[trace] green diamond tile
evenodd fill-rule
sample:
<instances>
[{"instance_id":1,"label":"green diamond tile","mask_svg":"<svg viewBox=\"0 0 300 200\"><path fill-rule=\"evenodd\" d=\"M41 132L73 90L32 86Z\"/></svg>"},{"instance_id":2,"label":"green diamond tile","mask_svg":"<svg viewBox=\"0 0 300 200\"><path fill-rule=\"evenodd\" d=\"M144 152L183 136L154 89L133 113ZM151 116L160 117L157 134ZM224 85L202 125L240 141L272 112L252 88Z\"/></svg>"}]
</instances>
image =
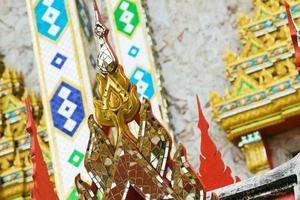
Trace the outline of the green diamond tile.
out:
<instances>
[{"instance_id":1,"label":"green diamond tile","mask_svg":"<svg viewBox=\"0 0 300 200\"><path fill-rule=\"evenodd\" d=\"M70 194L67 198L67 200L78 200L79 199L78 196L76 187L73 187L73 188Z\"/></svg>"},{"instance_id":2,"label":"green diamond tile","mask_svg":"<svg viewBox=\"0 0 300 200\"><path fill-rule=\"evenodd\" d=\"M138 10L135 2L131 0L120 0L120 1L114 13L115 20L118 31L119 31L129 36L131 36L134 32L139 23L139 19Z\"/></svg>"},{"instance_id":3,"label":"green diamond tile","mask_svg":"<svg viewBox=\"0 0 300 200\"><path fill-rule=\"evenodd\" d=\"M100 200L102 199L102 192L101 194L98 190L97 195L97 199Z\"/></svg>"},{"instance_id":4,"label":"green diamond tile","mask_svg":"<svg viewBox=\"0 0 300 200\"><path fill-rule=\"evenodd\" d=\"M68 162L74 166L78 168L80 165L84 158L84 154L76 150L74 150L70 157L69 156Z\"/></svg>"}]
</instances>

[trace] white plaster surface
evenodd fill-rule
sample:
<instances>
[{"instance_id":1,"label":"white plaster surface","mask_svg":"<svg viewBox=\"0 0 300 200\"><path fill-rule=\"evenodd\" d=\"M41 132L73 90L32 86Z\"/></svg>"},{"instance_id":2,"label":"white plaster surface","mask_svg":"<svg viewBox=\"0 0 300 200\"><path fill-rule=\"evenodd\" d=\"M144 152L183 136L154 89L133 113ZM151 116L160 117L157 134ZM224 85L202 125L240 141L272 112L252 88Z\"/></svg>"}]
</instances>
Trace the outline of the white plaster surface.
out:
<instances>
[{"instance_id":1,"label":"white plaster surface","mask_svg":"<svg viewBox=\"0 0 300 200\"><path fill-rule=\"evenodd\" d=\"M234 175L238 175L243 179L250 175L246 169L243 157L241 153L238 149L228 142L223 133L211 119L208 98L209 91L214 90L224 92L225 86L229 84L225 79L225 70L222 58L223 54L229 46L238 52L240 45L238 35L235 25L235 20L238 12L242 10L247 13L251 13L252 5L252 0L212 0L208 1L202 0L148 0L149 14L152 20L151 23L154 31L153 36L157 43L157 49L159 56L159 61L162 67L162 74L165 81L164 85L168 93L167 97L170 103L170 112L173 117L172 121L175 128L174 131L179 142L184 144L187 148L189 158L195 168L198 169L199 161L200 134L196 126L198 119L196 105L196 95L199 95L205 114L210 125L210 133L213 139L222 153L226 164L231 167ZM10 66L16 68L24 73L26 85L32 90L39 91L38 77L33 54L28 18L26 11L26 4L24 0L0 0L0 52L5 55L5 62Z\"/></svg>"}]
</instances>

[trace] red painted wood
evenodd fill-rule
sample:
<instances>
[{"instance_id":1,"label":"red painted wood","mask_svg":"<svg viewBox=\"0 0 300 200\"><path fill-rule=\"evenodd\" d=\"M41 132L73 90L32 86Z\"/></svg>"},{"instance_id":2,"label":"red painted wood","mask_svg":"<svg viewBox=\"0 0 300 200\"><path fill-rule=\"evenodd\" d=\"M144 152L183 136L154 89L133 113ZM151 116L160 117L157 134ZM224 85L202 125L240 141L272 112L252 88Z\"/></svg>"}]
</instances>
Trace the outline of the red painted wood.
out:
<instances>
[{"instance_id":1,"label":"red painted wood","mask_svg":"<svg viewBox=\"0 0 300 200\"><path fill-rule=\"evenodd\" d=\"M231 173L231 169L224 165L221 154L217 149L213 141L208 134L208 130L209 126L203 114L200 103L199 99L197 96L198 112L199 118L198 127L201 132L201 142L200 163L199 174L205 189L209 191L226 186L234 183L240 181L239 177L232 178Z\"/></svg>"},{"instance_id":2,"label":"red painted wood","mask_svg":"<svg viewBox=\"0 0 300 200\"><path fill-rule=\"evenodd\" d=\"M48 174L48 169L43 157L42 151L39 144L37 136L37 131L31 110L30 101L28 97L25 100L26 107L27 111L27 122L26 129L29 134L30 134L31 144L31 156L33 167L33 171L32 175L33 181L33 185L31 189L31 198L34 200L46 200L44 199L53 200L58 200L58 198L55 192L54 191L53 185Z\"/></svg>"}]
</instances>

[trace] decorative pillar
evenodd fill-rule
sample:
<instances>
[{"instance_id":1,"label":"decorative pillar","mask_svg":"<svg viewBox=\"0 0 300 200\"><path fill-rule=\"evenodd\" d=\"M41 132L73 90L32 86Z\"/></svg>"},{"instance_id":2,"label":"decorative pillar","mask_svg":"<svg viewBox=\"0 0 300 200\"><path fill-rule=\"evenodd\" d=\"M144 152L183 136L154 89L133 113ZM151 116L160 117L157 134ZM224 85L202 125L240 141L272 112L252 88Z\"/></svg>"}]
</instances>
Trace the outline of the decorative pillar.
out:
<instances>
[{"instance_id":1,"label":"decorative pillar","mask_svg":"<svg viewBox=\"0 0 300 200\"><path fill-rule=\"evenodd\" d=\"M256 174L260 174L270 170L270 166L268 160L266 149L262 140L261 136L259 132L255 132L241 137L238 145L241 149L245 157L246 163L248 168L252 173Z\"/></svg>"},{"instance_id":2,"label":"decorative pillar","mask_svg":"<svg viewBox=\"0 0 300 200\"><path fill-rule=\"evenodd\" d=\"M90 18L87 11L85 0L27 0L27 4L32 35L34 49L42 97L46 119L55 177L55 182L58 194L60 199L68 199L75 196L76 192L74 181L75 176L80 172L84 179L89 179L83 164L84 157L89 137L87 121L89 114L94 113L93 104L93 98L88 68L90 61L88 53L90 47L86 44L92 44L91 40L93 39Z\"/></svg>"}]
</instances>

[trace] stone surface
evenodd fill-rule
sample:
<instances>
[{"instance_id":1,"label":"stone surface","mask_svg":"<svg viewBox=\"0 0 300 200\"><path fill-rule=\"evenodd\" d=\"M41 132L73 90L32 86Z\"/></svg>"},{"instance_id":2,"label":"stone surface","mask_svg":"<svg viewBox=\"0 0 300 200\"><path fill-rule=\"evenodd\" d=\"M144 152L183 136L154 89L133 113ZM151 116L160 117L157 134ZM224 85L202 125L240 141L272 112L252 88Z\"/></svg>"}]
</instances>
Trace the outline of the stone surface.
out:
<instances>
[{"instance_id":1,"label":"stone surface","mask_svg":"<svg viewBox=\"0 0 300 200\"><path fill-rule=\"evenodd\" d=\"M14 0L0 0L0 53L5 55L4 61L9 67L14 68L23 73L25 78L25 83L30 91L39 91L39 85L37 71L34 58L32 43L32 39L29 24L29 19L27 13L26 1Z\"/></svg>"},{"instance_id":2,"label":"stone surface","mask_svg":"<svg viewBox=\"0 0 300 200\"><path fill-rule=\"evenodd\" d=\"M252 1L236 0L229 0L225 1L215 0L206 1L202 0L149 0L147 3L149 7L148 12L152 20L151 23L154 31L153 36L157 43L157 49L159 56L159 61L162 67L162 74L165 81L164 85L168 94L167 98L170 103L170 110L177 140L187 146L188 156L195 168L198 169L199 163L199 143L200 133L196 126L198 119L196 105L196 95L199 95L205 114L210 125L210 133L217 146L221 151L226 164L232 168L233 174L241 177L242 179L251 176L246 169L243 156L240 151L235 147L225 138L224 134L211 119L208 98L209 91L214 90L224 92L225 87L228 83L225 78L225 70L222 58L223 53L230 47L238 52L240 49L240 44L235 24L235 20L239 11L244 11L250 15L252 7ZM24 73L26 85L32 90L39 91L38 77L34 59L29 25L25 1L13 0L0 0L0 52L6 56L4 60L11 67L15 67Z\"/></svg>"}]
</instances>

